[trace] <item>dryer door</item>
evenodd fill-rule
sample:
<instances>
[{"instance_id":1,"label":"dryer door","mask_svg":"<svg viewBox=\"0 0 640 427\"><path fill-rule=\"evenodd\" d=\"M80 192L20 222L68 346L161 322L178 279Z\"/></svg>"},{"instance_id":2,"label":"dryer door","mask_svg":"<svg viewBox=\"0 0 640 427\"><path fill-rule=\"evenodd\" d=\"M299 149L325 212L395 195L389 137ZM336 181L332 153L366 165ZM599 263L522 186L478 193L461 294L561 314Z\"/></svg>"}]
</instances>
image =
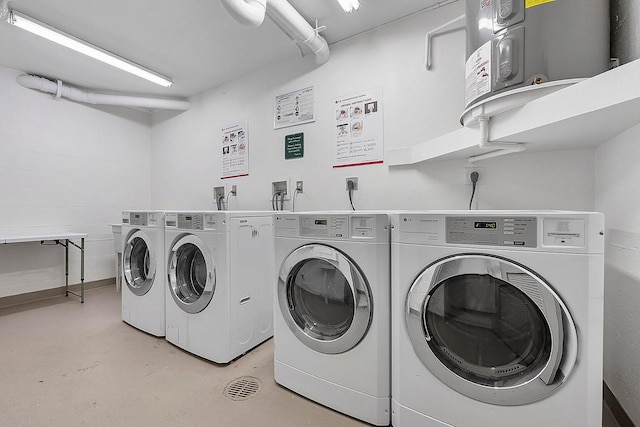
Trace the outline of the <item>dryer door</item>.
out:
<instances>
[{"instance_id":1,"label":"dryer door","mask_svg":"<svg viewBox=\"0 0 640 427\"><path fill-rule=\"evenodd\" d=\"M156 259L155 248L147 234L141 230L134 230L127 238L123 253L123 275L127 286L134 295L141 296L146 294L151 288L155 278L156 268Z\"/></svg>"},{"instance_id":2,"label":"dryer door","mask_svg":"<svg viewBox=\"0 0 640 427\"><path fill-rule=\"evenodd\" d=\"M443 382L460 393L484 402L502 405L521 405L539 400L553 392L568 377L576 362L577 348L577 332L569 311L559 297L540 276L513 261L489 255L477 254L462 254L442 259L428 266L415 280L408 293L405 313L407 329L414 349L425 366Z\"/></svg>"},{"instance_id":3,"label":"dryer door","mask_svg":"<svg viewBox=\"0 0 640 427\"><path fill-rule=\"evenodd\" d=\"M335 248L319 244L310 244L298 248L289 255L282 265L279 275L277 296L280 309L287 325L297 338L308 347L321 353L334 354L346 352L357 345L367 333L372 317L372 299L370 289L362 273L352 260Z\"/></svg>"},{"instance_id":4,"label":"dryer door","mask_svg":"<svg viewBox=\"0 0 640 427\"><path fill-rule=\"evenodd\" d=\"M198 237L194 235L185 235L174 244L169 255L168 271L169 285L169 292L178 306L187 313L195 314L205 309L213 297L216 283L215 268L212 255L204 242Z\"/></svg>"}]
</instances>

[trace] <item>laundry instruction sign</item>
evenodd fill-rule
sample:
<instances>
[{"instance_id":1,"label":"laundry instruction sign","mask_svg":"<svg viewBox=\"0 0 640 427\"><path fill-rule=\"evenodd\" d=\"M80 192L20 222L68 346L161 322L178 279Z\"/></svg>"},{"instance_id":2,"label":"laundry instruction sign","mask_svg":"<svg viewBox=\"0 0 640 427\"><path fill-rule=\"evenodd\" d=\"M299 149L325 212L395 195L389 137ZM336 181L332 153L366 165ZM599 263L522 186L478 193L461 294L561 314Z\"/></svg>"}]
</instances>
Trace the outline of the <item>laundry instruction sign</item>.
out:
<instances>
[{"instance_id":1,"label":"laundry instruction sign","mask_svg":"<svg viewBox=\"0 0 640 427\"><path fill-rule=\"evenodd\" d=\"M221 146L219 151L221 160L222 179L249 175L249 161L248 157L249 141L247 126L247 121L243 121L223 127L221 131Z\"/></svg>"},{"instance_id":2,"label":"laundry instruction sign","mask_svg":"<svg viewBox=\"0 0 640 427\"><path fill-rule=\"evenodd\" d=\"M382 88L379 87L339 98L334 101L335 121L334 135L335 139L334 152L334 168L371 164L383 163L383 109Z\"/></svg>"},{"instance_id":3,"label":"laundry instruction sign","mask_svg":"<svg viewBox=\"0 0 640 427\"><path fill-rule=\"evenodd\" d=\"M274 129L277 129L315 121L315 102L314 87L308 87L303 89L294 91L276 96L274 100Z\"/></svg>"},{"instance_id":4,"label":"laundry instruction sign","mask_svg":"<svg viewBox=\"0 0 640 427\"><path fill-rule=\"evenodd\" d=\"M302 158L304 155L304 133L296 133L298 134L285 135L285 159Z\"/></svg>"}]
</instances>

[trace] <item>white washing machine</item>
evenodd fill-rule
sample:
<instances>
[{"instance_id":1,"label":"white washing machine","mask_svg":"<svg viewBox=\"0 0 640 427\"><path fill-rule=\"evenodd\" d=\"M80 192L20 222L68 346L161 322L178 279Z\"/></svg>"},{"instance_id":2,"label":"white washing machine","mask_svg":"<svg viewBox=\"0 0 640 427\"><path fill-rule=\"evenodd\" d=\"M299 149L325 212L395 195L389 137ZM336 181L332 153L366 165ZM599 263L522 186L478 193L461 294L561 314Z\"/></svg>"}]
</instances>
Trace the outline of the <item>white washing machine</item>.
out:
<instances>
[{"instance_id":1,"label":"white washing machine","mask_svg":"<svg viewBox=\"0 0 640 427\"><path fill-rule=\"evenodd\" d=\"M598 427L602 426L603 280L604 219L602 214L574 212L455 211L450 212L401 213L392 215L392 416L394 427L479 427L537 427L541 426Z\"/></svg>"},{"instance_id":2,"label":"white washing machine","mask_svg":"<svg viewBox=\"0 0 640 427\"><path fill-rule=\"evenodd\" d=\"M215 211L211 212L167 212L165 218L165 235L168 282L166 304L166 340L191 353L217 363L228 363L273 336L273 316L272 279L274 275L273 256L273 225L272 212Z\"/></svg>"},{"instance_id":3,"label":"white washing machine","mask_svg":"<svg viewBox=\"0 0 640 427\"><path fill-rule=\"evenodd\" d=\"M165 288L166 274L164 258L164 213L159 211L125 211L122 215L122 317L123 321L139 329L156 336L161 337L165 336Z\"/></svg>"},{"instance_id":4,"label":"white washing machine","mask_svg":"<svg viewBox=\"0 0 640 427\"><path fill-rule=\"evenodd\" d=\"M375 425L388 425L390 421L390 225L388 214L360 212L314 213L277 213L274 222L274 237L277 279L274 306L274 374L276 382L314 401L351 416Z\"/></svg>"}]
</instances>

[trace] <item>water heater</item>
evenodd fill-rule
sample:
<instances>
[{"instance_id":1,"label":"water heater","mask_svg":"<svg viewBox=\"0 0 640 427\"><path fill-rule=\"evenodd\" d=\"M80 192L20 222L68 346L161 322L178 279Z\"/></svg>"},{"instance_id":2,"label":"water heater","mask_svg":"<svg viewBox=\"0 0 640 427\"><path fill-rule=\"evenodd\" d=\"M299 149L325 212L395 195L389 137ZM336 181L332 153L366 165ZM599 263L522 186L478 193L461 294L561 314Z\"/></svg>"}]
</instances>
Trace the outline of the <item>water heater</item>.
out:
<instances>
[{"instance_id":1,"label":"water heater","mask_svg":"<svg viewBox=\"0 0 640 427\"><path fill-rule=\"evenodd\" d=\"M609 62L609 0L466 0L466 28L467 32L465 104L467 108L495 95L517 88L561 80L591 77L607 70Z\"/></svg>"}]
</instances>

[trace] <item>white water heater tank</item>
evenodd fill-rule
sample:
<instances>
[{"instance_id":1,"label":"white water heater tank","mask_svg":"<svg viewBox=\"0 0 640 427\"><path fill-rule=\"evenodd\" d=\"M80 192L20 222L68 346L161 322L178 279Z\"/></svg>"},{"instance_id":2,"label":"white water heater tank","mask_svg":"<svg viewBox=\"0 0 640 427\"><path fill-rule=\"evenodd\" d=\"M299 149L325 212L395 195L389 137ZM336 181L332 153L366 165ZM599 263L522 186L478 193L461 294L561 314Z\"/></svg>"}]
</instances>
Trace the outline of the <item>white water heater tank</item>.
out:
<instances>
[{"instance_id":1,"label":"white water heater tank","mask_svg":"<svg viewBox=\"0 0 640 427\"><path fill-rule=\"evenodd\" d=\"M467 33L465 107L470 107L485 99L512 89L534 84L540 84L560 80L591 77L607 70L609 62L609 0L466 0L466 25Z\"/></svg>"}]
</instances>

